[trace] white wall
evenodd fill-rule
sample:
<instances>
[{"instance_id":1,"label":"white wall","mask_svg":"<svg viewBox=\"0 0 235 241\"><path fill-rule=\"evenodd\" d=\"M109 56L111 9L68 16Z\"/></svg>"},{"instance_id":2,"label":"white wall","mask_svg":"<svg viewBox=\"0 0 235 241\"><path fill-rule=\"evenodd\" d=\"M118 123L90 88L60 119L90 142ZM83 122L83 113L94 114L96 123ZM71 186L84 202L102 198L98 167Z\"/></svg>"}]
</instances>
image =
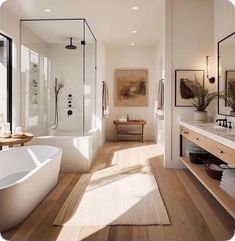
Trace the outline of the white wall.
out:
<instances>
[{"instance_id":1,"label":"white wall","mask_svg":"<svg viewBox=\"0 0 235 241\"><path fill-rule=\"evenodd\" d=\"M211 56L211 60L215 60L214 56L213 41L213 0L166 0L166 21L167 19L165 38L166 48L166 63L165 61L166 69L166 85L173 88L166 88L165 95L167 99L170 96L175 97L175 83L174 74L176 69L205 69L205 60L207 55ZM171 151L173 153L168 153L165 163L166 167L181 167L179 160L179 121L180 117L192 119L194 108L185 108L175 107L174 98L171 98L171 103L167 102L166 105L166 112L171 111L171 116L167 113L165 124L166 122L166 128L168 128L169 119L171 119L171 134L172 138L167 138L166 143L167 148L165 152L169 152L170 146L172 146ZM216 85L210 85L206 79L205 80L206 86L211 89L215 89ZM209 115L215 116L215 104L209 112ZM168 47L171 51L171 53L167 53ZM167 65L171 66L171 72ZM168 39L171 35L171 41ZM216 73L211 72L211 75Z\"/></svg>"},{"instance_id":2,"label":"white wall","mask_svg":"<svg viewBox=\"0 0 235 241\"><path fill-rule=\"evenodd\" d=\"M110 114L108 118L106 118L106 140L114 140L114 129L113 120L118 119L121 115L129 114L130 119L144 119L148 122L145 128L145 140L155 140L154 133L154 120L153 116L155 95L156 93L156 85L155 60L155 47L143 47L133 46L121 47L108 46L106 55L107 71L106 80L109 86L110 110ZM148 69L148 77L149 81L148 88L148 107L118 107L114 106L114 71L117 69L132 69L135 68Z\"/></svg>"},{"instance_id":3,"label":"white wall","mask_svg":"<svg viewBox=\"0 0 235 241\"><path fill-rule=\"evenodd\" d=\"M77 47L79 48L75 50L71 50L65 49L65 44L50 44L48 48L48 52L50 61L50 68L51 72L50 79L50 105L50 126L54 125L53 124L54 118L55 103L54 84L55 78L57 78L58 82L63 84L64 86L60 91L58 95L58 102L59 124L58 128L66 131L76 131L82 135L83 131L83 68L83 60L82 47ZM72 93L72 108L68 107L68 95ZM66 112L70 109L74 112L73 113L69 118Z\"/></svg>"}]
</instances>

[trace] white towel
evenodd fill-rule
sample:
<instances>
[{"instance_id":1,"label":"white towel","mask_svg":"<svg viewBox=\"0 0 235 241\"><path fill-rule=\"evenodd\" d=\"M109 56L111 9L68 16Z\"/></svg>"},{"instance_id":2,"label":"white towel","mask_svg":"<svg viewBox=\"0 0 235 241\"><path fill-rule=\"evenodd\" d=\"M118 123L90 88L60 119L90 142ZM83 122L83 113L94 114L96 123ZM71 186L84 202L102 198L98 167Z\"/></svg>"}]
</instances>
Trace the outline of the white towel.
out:
<instances>
[{"instance_id":1,"label":"white towel","mask_svg":"<svg viewBox=\"0 0 235 241\"><path fill-rule=\"evenodd\" d=\"M109 95L108 86L106 82L104 80L103 83L102 98L102 106L103 112L103 116L106 117L108 116L110 112L109 111Z\"/></svg>"},{"instance_id":2,"label":"white towel","mask_svg":"<svg viewBox=\"0 0 235 241\"><path fill-rule=\"evenodd\" d=\"M226 185L222 184L219 186L229 195L233 198L235 199L235 194L230 188L229 189Z\"/></svg>"},{"instance_id":3,"label":"white towel","mask_svg":"<svg viewBox=\"0 0 235 241\"><path fill-rule=\"evenodd\" d=\"M164 83L162 78L161 80L159 80L157 85L157 89L156 93L157 93L155 104L154 111L154 117L157 117L157 114L158 110L163 109L164 105Z\"/></svg>"}]
</instances>

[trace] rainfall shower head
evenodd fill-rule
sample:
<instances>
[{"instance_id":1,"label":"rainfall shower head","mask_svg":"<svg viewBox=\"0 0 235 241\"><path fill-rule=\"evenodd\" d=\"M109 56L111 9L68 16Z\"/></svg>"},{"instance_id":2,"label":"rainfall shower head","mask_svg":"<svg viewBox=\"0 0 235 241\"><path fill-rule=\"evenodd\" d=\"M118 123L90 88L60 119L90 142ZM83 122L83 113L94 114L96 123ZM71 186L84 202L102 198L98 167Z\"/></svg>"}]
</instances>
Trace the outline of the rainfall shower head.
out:
<instances>
[{"instance_id":1,"label":"rainfall shower head","mask_svg":"<svg viewBox=\"0 0 235 241\"><path fill-rule=\"evenodd\" d=\"M70 44L65 47L66 49L73 50L77 49L77 46L73 45L73 40L74 39L70 38Z\"/></svg>"}]
</instances>

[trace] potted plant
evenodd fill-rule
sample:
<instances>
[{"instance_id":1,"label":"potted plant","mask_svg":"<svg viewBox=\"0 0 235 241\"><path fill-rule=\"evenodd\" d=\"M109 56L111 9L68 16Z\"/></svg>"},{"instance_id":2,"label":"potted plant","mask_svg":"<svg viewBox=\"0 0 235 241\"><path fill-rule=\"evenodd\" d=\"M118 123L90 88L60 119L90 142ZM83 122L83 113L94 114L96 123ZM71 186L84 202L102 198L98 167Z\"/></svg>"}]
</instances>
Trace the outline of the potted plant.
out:
<instances>
[{"instance_id":1,"label":"potted plant","mask_svg":"<svg viewBox=\"0 0 235 241\"><path fill-rule=\"evenodd\" d=\"M200 122L206 122L208 117L207 108L213 100L217 98L218 95L217 92L211 92L211 94L207 88L205 88L195 77L195 80L194 81L188 80L186 82L187 85L191 90L194 96L194 98L192 104L194 108L195 106L195 111L193 117L195 121Z\"/></svg>"}]
</instances>

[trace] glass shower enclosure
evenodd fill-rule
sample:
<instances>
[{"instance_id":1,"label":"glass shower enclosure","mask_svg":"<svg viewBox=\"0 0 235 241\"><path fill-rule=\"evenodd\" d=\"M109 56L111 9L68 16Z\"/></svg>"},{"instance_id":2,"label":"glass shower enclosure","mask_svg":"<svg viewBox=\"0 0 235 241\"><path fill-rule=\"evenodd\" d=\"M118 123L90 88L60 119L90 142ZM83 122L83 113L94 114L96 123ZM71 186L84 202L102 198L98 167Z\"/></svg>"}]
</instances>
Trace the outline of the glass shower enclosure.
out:
<instances>
[{"instance_id":1,"label":"glass shower enclosure","mask_svg":"<svg viewBox=\"0 0 235 241\"><path fill-rule=\"evenodd\" d=\"M21 111L21 122L24 130L32 133L36 136L43 136L47 135L54 136L84 136L90 131L95 128L96 104L96 39L85 19L27 19L21 21Z\"/></svg>"}]
</instances>

